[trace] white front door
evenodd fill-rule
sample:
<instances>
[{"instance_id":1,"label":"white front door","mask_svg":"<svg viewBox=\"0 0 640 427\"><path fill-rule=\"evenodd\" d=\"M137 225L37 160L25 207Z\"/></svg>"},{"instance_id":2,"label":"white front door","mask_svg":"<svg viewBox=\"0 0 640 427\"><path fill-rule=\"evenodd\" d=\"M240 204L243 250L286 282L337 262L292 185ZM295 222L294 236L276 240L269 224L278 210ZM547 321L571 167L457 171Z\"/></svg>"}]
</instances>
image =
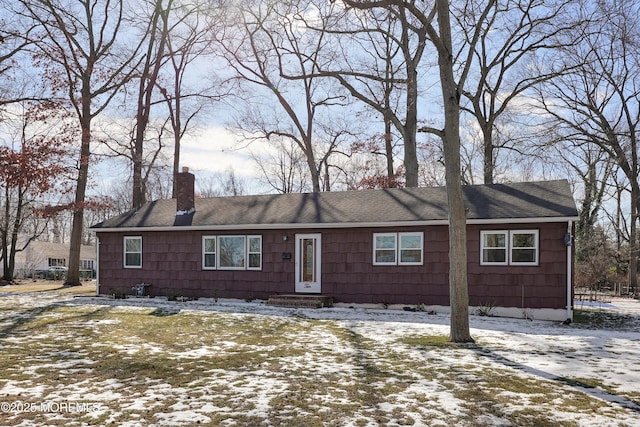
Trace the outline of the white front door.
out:
<instances>
[{"instance_id":1,"label":"white front door","mask_svg":"<svg viewBox=\"0 0 640 427\"><path fill-rule=\"evenodd\" d=\"M296 234L296 239L295 272L296 276L295 285L295 293L321 293L321 234Z\"/></svg>"}]
</instances>

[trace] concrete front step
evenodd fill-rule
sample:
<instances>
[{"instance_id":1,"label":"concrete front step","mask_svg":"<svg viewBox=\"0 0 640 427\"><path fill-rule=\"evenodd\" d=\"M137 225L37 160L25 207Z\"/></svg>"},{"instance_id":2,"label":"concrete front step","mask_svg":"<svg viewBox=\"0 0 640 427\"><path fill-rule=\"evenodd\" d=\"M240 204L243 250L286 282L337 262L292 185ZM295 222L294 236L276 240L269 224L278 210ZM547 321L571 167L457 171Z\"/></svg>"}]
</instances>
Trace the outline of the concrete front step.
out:
<instances>
[{"instance_id":1,"label":"concrete front step","mask_svg":"<svg viewBox=\"0 0 640 427\"><path fill-rule=\"evenodd\" d=\"M266 303L268 305L281 307L298 308L314 308L333 307L333 298L328 296L318 295L274 295L269 297Z\"/></svg>"}]
</instances>

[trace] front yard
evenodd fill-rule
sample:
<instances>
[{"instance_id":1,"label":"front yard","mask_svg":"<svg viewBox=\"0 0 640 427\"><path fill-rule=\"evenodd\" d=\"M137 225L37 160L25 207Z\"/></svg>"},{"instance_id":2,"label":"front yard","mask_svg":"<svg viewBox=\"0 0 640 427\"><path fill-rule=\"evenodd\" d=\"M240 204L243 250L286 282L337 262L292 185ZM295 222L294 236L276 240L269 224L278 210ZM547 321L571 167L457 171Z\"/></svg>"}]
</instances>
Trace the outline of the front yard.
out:
<instances>
[{"instance_id":1,"label":"front yard","mask_svg":"<svg viewBox=\"0 0 640 427\"><path fill-rule=\"evenodd\" d=\"M171 302L159 298L116 300L89 296L74 297L73 291L7 292L0 290L0 425L45 426L117 425L128 426L228 425L233 426L366 426L393 425L440 426L627 426L640 425L640 319L636 316L598 315L597 324L562 325L548 322L471 316L475 345L454 345L447 342L448 316L386 310L338 309L281 309L257 304L207 301ZM602 329L603 323L616 329Z\"/></svg>"}]
</instances>

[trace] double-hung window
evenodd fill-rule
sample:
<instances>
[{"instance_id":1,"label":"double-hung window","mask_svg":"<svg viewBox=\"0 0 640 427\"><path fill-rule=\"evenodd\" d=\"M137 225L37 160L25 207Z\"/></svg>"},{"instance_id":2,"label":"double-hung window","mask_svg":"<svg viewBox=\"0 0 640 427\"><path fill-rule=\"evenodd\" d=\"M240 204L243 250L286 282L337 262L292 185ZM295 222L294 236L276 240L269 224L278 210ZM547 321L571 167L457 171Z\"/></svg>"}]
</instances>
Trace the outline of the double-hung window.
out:
<instances>
[{"instance_id":1,"label":"double-hung window","mask_svg":"<svg viewBox=\"0 0 640 427\"><path fill-rule=\"evenodd\" d=\"M125 268L142 268L142 236L124 236L124 257L123 262Z\"/></svg>"},{"instance_id":2,"label":"double-hung window","mask_svg":"<svg viewBox=\"0 0 640 427\"><path fill-rule=\"evenodd\" d=\"M538 230L482 230L480 238L481 242L480 255L480 261L481 265L538 265L539 247L539 234Z\"/></svg>"},{"instance_id":3,"label":"double-hung window","mask_svg":"<svg viewBox=\"0 0 640 427\"><path fill-rule=\"evenodd\" d=\"M397 261L397 233L376 233L374 236L374 265L396 265Z\"/></svg>"},{"instance_id":4,"label":"double-hung window","mask_svg":"<svg viewBox=\"0 0 640 427\"><path fill-rule=\"evenodd\" d=\"M216 254L217 240L215 236L203 236L202 242L203 252L203 269L215 269L217 264L216 263Z\"/></svg>"},{"instance_id":5,"label":"double-hung window","mask_svg":"<svg viewBox=\"0 0 640 427\"><path fill-rule=\"evenodd\" d=\"M399 233L374 233L373 252L373 265L423 265L423 232L401 232Z\"/></svg>"},{"instance_id":6,"label":"double-hung window","mask_svg":"<svg viewBox=\"0 0 640 427\"><path fill-rule=\"evenodd\" d=\"M486 265L507 265L508 263L507 253L508 231L481 231L481 264Z\"/></svg>"},{"instance_id":7,"label":"double-hung window","mask_svg":"<svg viewBox=\"0 0 640 427\"><path fill-rule=\"evenodd\" d=\"M247 269L251 269L260 270L262 267L262 236L247 236L247 254L248 262Z\"/></svg>"},{"instance_id":8,"label":"double-hung window","mask_svg":"<svg viewBox=\"0 0 640 427\"><path fill-rule=\"evenodd\" d=\"M203 269L240 270L260 270L262 267L262 236L228 235L221 236L203 236L202 241Z\"/></svg>"},{"instance_id":9,"label":"double-hung window","mask_svg":"<svg viewBox=\"0 0 640 427\"><path fill-rule=\"evenodd\" d=\"M510 232L510 264L527 265L538 265L538 230L519 230Z\"/></svg>"},{"instance_id":10,"label":"double-hung window","mask_svg":"<svg viewBox=\"0 0 640 427\"><path fill-rule=\"evenodd\" d=\"M423 262L423 233L398 233L399 243L399 264L404 265L421 265Z\"/></svg>"}]
</instances>

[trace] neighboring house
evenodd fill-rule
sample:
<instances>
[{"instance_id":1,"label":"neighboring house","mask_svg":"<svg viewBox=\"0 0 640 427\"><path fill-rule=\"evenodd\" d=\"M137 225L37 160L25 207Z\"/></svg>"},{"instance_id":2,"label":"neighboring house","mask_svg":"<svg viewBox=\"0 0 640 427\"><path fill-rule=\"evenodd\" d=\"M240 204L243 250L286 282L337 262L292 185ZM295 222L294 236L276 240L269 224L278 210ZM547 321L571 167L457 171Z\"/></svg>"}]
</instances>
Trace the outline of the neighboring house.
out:
<instances>
[{"instance_id":1,"label":"neighboring house","mask_svg":"<svg viewBox=\"0 0 640 427\"><path fill-rule=\"evenodd\" d=\"M177 174L178 199L152 201L143 207L92 226L98 237L98 292L104 295L115 291L130 293L134 284L149 283L151 295L177 294L190 297L213 297L247 299L265 299L278 294L321 294L333 297L334 303L423 306L430 310L447 310L449 305L447 200L445 187L413 188L298 194L242 196L194 199L194 176L187 171ZM568 181L560 181L464 186L467 212L469 305L486 309L493 307L492 314L519 317L562 320L572 317L573 268L572 234L578 215Z\"/></svg>"},{"instance_id":2,"label":"neighboring house","mask_svg":"<svg viewBox=\"0 0 640 427\"><path fill-rule=\"evenodd\" d=\"M68 267L69 244L35 241L31 241L25 249L16 253L15 262L15 277L20 278L39 276L44 277L50 272L55 272L55 277L62 277L62 271ZM95 246L81 245L81 275L86 278L95 276L96 260L96 251ZM0 276L2 276L3 270L2 264L0 261ZM25 246L22 242L19 247ZM19 240L27 241L21 238Z\"/></svg>"}]
</instances>

